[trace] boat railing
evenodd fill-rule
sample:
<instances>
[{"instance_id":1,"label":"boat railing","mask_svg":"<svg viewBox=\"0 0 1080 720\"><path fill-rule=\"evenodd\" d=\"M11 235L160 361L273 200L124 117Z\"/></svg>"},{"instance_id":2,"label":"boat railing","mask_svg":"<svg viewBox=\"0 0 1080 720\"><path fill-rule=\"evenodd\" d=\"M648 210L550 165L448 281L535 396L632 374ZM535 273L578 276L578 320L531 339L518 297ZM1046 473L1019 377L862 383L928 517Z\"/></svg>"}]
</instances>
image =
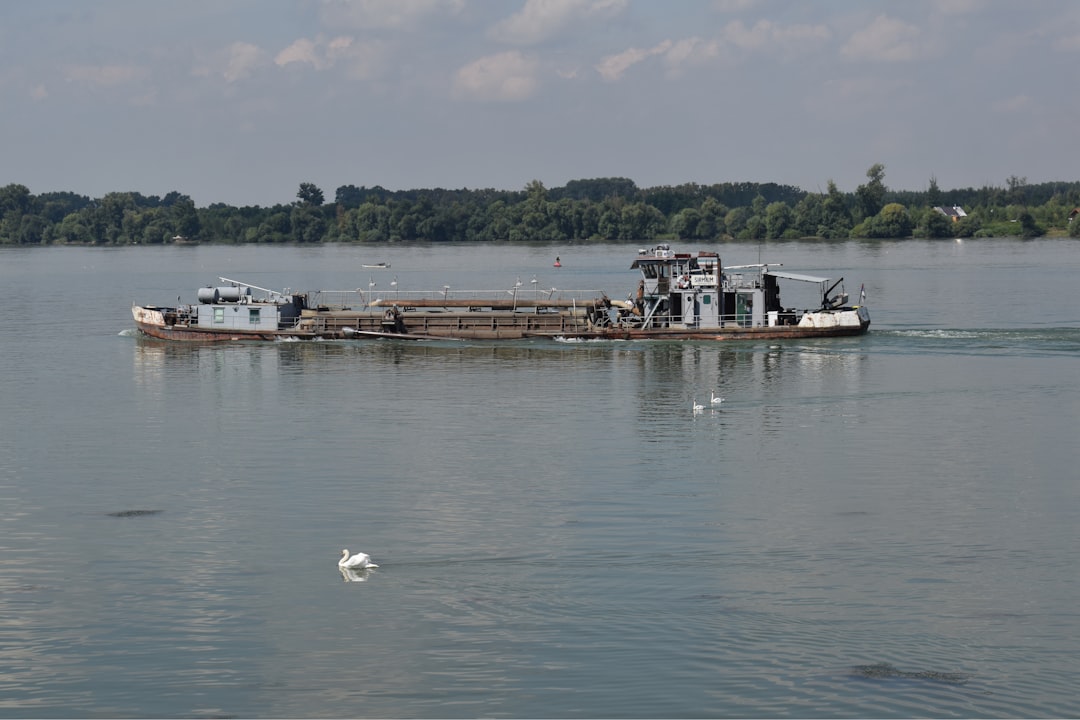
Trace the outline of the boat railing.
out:
<instances>
[{"instance_id":1,"label":"boat railing","mask_svg":"<svg viewBox=\"0 0 1080 720\"><path fill-rule=\"evenodd\" d=\"M620 326L661 328L678 327L696 328L703 327L701 318L686 318L680 313L655 312L647 317L628 312L621 312L616 321ZM788 309L769 313L759 319L762 325L769 326L796 325L807 310ZM754 327L754 317L752 312L721 314L711 322L718 322L720 327Z\"/></svg>"},{"instance_id":2,"label":"boat railing","mask_svg":"<svg viewBox=\"0 0 1080 720\"><path fill-rule=\"evenodd\" d=\"M562 306L577 304L591 304L605 295L599 290L575 290L518 288L500 291L482 291L456 290L446 287L441 290L425 291L387 289L322 290L309 293L308 306L314 308L362 310L369 307L412 306L437 307L444 304L448 307L474 306L485 307L493 304L529 307Z\"/></svg>"}]
</instances>

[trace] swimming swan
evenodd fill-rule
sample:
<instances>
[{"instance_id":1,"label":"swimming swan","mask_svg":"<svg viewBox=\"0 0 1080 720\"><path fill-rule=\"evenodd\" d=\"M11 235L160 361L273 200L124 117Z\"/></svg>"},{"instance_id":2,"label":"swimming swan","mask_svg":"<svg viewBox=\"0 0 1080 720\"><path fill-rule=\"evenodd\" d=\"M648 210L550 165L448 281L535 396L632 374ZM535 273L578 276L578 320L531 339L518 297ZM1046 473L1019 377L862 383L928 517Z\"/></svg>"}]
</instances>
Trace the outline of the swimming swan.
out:
<instances>
[{"instance_id":1,"label":"swimming swan","mask_svg":"<svg viewBox=\"0 0 1080 720\"><path fill-rule=\"evenodd\" d=\"M704 410L704 406L696 402L695 398L692 402L692 410L695 412L700 412Z\"/></svg>"},{"instance_id":2,"label":"swimming swan","mask_svg":"<svg viewBox=\"0 0 1080 720\"><path fill-rule=\"evenodd\" d=\"M356 570L368 568L377 568L379 566L371 562L370 556L365 553L360 552L350 556L348 549L343 549L341 558L338 563L339 568L352 569Z\"/></svg>"},{"instance_id":3,"label":"swimming swan","mask_svg":"<svg viewBox=\"0 0 1080 720\"><path fill-rule=\"evenodd\" d=\"M711 392L711 404L719 404L723 402L723 397L716 395L714 389Z\"/></svg>"}]
</instances>

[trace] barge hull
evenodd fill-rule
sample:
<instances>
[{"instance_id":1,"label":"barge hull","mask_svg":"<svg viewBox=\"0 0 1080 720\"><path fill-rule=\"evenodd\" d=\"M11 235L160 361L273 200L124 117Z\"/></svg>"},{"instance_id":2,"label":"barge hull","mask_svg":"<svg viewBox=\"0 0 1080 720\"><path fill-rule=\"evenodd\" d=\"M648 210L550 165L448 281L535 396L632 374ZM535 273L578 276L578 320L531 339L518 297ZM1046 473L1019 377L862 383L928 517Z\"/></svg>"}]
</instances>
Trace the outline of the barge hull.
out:
<instances>
[{"instance_id":1,"label":"barge hull","mask_svg":"<svg viewBox=\"0 0 1080 720\"><path fill-rule=\"evenodd\" d=\"M775 327L716 329L638 329L614 328L585 332L551 333L530 333L528 337L537 337L594 340L692 340L713 341L776 340L843 337L865 334L867 327L802 328L795 326Z\"/></svg>"},{"instance_id":2,"label":"barge hull","mask_svg":"<svg viewBox=\"0 0 1080 720\"><path fill-rule=\"evenodd\" d=\"M295 332L253 331L231 331L227 332L203 330L196 328L181 327L164 325L156 325L137 321L136 326L139 331L148 336L157 339L173 341L200 342L227 342L248 340L253 341L269 341L283 339L315 339L312 333Z\"/></svg>"}]
</instances>

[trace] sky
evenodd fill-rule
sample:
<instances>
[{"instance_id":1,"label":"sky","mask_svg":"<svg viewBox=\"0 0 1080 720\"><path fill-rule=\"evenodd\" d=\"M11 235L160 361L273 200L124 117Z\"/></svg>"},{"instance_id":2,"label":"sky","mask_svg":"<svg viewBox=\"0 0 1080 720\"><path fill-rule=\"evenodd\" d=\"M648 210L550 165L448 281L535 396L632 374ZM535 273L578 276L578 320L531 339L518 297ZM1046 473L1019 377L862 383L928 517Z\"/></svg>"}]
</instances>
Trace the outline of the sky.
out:
<instances>
[{"instance_id":1,"label":"sky","mask_svg":"<svg viewBox=\"0 0 1080 720\"><path fill-rule=\"evenodd\" d=\"M338 186L520 190L536 179L550 189L578 179L624 176L643 188L688 183L771 182L823 192L831 179L844 192L854 191L874 163L883 164L888 189L925 190L933 177L941 189L1005 185L1010 176L1030 182L1076 181L1080 95L1071 81L1080 61L1080 3L1072 0L80 0L13 0L0 3L0 185L22 184L34 194L63 191L99 198L110 192L189 195L200 208L213 203L268 206L296 201L300 183L314 183L331 202Z\"/></svg>"}]
</instances>

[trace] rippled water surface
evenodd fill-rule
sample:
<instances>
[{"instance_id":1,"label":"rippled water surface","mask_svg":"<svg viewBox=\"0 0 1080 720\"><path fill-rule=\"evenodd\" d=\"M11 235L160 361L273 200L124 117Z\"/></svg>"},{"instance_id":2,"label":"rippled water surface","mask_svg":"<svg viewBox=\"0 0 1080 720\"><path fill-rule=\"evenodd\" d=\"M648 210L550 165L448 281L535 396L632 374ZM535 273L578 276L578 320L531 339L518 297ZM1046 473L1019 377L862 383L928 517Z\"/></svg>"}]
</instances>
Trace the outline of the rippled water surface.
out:
<instances>
[{"instance_id":1,"label":"rippled water surface","mask_svg":"<svg viewBox=\"0 0 1080 720\"><path fill-rule=\"evenodd\" d=\"M131 302L168 303L224 276L275 289L498 289L601 289L617 299L637 285L629 266L637 246L3 249L0 273L10 304L0 320L0 715L7 717L698 717L963 717L1076 716L1080 622L1076 586L1080 515L1080 319L1075 288L1080 244L1071 240L720 245L725 264L783 261L785 270L841 277L854 298L864 283L874 324L867 337L790 343L300 342L191 346L144 340L132 332ZM335 567L342 547L370 552L380 568L348 577ZM715 390L725 401L696 415L690 408ZM389 261L388 271L359 267Z\"/></svg>"}]
</instances>

